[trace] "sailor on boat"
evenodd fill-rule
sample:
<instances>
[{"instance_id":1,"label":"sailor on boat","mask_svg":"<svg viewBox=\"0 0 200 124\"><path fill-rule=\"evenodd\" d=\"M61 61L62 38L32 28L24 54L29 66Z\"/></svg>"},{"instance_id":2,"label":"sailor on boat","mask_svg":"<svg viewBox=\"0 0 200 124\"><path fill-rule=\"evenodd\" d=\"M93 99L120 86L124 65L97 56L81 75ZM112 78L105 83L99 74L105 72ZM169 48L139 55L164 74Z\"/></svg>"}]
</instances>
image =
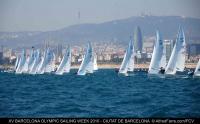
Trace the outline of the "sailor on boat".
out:
<instances>
[{"instance_id":1,"label":"sailor on boat","mask_svg":"<svg viewBox=\"0 0 200 124\"><path fill-rule=\"evenodd\" d=\"M160 74L164 74L165 73L165 69L162 67L161 67L159 72Z\"/></svg>"},{"instance_id":2,"label":"sailor on boat","mask_svg":"<svg viewBox=\"0 0 200 124\"><path fill-rule=\"evenodd\" d=\"M115 68L115 72L118 73L119 71L119 69L117 68Z\"/></svg>"},{"instance_id":3,"label":"sailor on boat","mask_svg":"<svg viewBox=\"0 0 200 124\"><path fill-rule=\"evenodd\" d=\"M189 76L193 76L194 74L194 70L189 70L188 75Z\"/></svg>"}]
</instances>

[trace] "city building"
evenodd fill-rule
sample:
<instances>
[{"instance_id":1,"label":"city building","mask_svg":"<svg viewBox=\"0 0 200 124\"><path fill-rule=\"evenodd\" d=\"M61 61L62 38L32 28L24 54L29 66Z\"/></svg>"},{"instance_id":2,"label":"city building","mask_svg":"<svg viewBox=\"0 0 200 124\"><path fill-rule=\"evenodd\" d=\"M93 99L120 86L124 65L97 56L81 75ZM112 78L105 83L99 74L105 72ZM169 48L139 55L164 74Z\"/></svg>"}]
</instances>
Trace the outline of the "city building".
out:
<instances>
[{"instance_id":1,"label":"city building","mask_svg":"<svg viewBox=\"0 0 200 124\"><path fill-rule=\"evenodd\" d=\"M200 54L200 44L194 43L190 44L187 44L187 52L189 55L190 56L195 56Z\"/></svg>"},{"instance_id":2,"label":"city building","mask_svg":"<svg viewBox=\"0 0 200 124\"><path fill-rule=\"evenodd\" d=\"M138 51L142 52L143 46L143 42L141 30L139 26L137 26L134 33L134 43L135 51Z\"/></svg>"},{"instance_id":3,"label":"city building","mask_svg":"<svg viewBox=\"0 0 200 124\"><path fill-rule=\"evenodd\" d=\"M175 41L173 40L164 40L164 46L166 50L166 60L168 61L171 55L174 45Z\"/></svg>"}]
</instances>

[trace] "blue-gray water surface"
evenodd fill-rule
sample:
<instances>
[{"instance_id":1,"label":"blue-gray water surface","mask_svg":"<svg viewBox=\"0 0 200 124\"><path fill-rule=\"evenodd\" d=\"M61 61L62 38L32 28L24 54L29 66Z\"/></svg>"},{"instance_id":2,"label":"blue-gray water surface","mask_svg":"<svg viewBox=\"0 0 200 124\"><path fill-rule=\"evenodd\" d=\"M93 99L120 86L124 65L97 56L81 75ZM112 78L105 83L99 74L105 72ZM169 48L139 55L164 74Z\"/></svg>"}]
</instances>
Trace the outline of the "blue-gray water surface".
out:
<instances>
[{"instance_id":1,"label":"blue-gray water surface","mask_svg":"<svg viewBox=\"0 0 200 124\"><path fill-rule=\"evenodd\" d=\"M196 78L189 78L186 76L173 76L169 77L149 76L145 73L139 72L126 77L126 76L117 75L114 69L101 69L92 74L84 76L78 76L73 73L78 70L73 70L69 73L61 76L52 74L34 75L7 73L0 73L0 117L200 117L200 79Z\"/></svg>"}]
</instances>

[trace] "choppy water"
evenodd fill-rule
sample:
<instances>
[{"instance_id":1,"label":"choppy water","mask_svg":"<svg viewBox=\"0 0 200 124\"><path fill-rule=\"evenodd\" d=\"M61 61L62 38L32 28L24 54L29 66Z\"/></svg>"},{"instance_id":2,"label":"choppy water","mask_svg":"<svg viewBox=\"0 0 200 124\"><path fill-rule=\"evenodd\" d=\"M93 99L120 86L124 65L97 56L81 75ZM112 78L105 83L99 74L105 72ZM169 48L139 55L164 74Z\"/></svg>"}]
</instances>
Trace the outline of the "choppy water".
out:
<instances>
[{"instance_id":1,"label":"choppy water","mask_svg":"<svg viewBox=\"0 0 200 124\"><path fill-rule=\"evenodd\" d=\"M0 117L200 117L200 79L188 78L185 76L180 77L175 76L171 77L150 77L144 73L137 73L127 77L117 75L113 69L106 69L105 70L101 70L91 75L83 76L79 76L72 74L78 70L74 70L69 74L59 76L51 74L41 75L18 75L11 73L0 73Z\"/></svg>"}]
</instances>

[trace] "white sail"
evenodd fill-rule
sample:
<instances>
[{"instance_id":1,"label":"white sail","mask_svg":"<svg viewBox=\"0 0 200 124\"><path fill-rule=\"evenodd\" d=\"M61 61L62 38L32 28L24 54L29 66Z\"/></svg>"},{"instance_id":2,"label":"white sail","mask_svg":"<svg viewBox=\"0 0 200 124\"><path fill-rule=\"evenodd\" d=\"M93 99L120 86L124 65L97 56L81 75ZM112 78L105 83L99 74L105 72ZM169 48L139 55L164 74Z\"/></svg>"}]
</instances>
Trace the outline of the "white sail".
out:
<instances>
[{"instance_id":1,"label":"white sail","mask_svg":"<svg viewBox=\"0 0 200 124\"><path fill-rule=\"evenodd\" d=\"M28 71L28 65L30 58L28 55L25 60L25 63L22 69L22 73L27 73Z\"/></svg>"},{"instance_id":2,"label":"white sail","mask_svg":"<svg viewBox=\"0 0 200 124\"><path fill-rule=\"evenodd\" d=\"M33 64L35 57L35 52L33 48L31 51L31 52L28 63L28 72L30 72L32 68L34 63Z\"/></svg>"},{"instance_id":3,"label":"white sail","mask_svg":"<svg viewBox=\"0 0 200 124\"><path fill-rule=\"evenodd\" d=\"M48 50L47 48L44 52L44 54L45 55L41 56L39 65L38 66L36 74L37 73L38 74L49 73L53 71L54 71L55 67L55 56L53 52L48 48Z\"/></svg>"},{"instance_id":4,"label":"white sail","mask_svg":"<svg viewBox=\"0 0 200 124\"><path fill-rule=\"evenodd\" d=\"M56 59L55 55L52 51L52 55L51 68L51 72L55 71L56 65L55 66Z\"/></svg>"},{"instance_id":5,"label":"white sail","mask_svg":"<svg viewBox=\"0 0 200 124\"><path fill-rule=\"evenodd\" d=\"M56 70L56 74L62 75L64 73L68 73L70 71L71 63L71 49L69 46L64 56L63 57L61 62L59 66L58 67L57 72Z\"/></svg>"},{"instance_id":6,"label":"white sail","mask_svg":"<svg viewBox=\"0 0 200 124\"><path fill-rule=\"evenodd\" d=\"M200 76L200 58L195 69L194 76Z\"/></svg>"},{"instance_id":7,"label":"white sail","mask_svg":"<svg viewBox=\"0 0 200 124\"><path fill-rule=\"evenodd\" d=\"M177 70L178 71L184 71L185 65L185 55L186 49L185 36L182 28L180 28L178 34L176 42L174 47L170 58L167 66L165 72L167 74L175 74Z\"/></svg>"},{"instance_id":8,"label":"white sail","mask_svg":"<svg viewBox=\"0 0 200 124\"><path fill-rule=\"evenodd\" d=\"M155 43L153 52L152 57L149 68L148 73L151 74L158 74L161 67L164 68L165 68L166 64L166 51L165 51L162 38L158 30L156 33L156 41Z\"/></svg>"},{"instance_id":9,"label":"white sail","mask_svg":"<svg viewBox=\"0 0 200 124\"><path fill-rule=\"evenodd\" d=\"M181 42L180 51L179 51L177 60L176 69L178 71L183 72L185 68L185 63L186 57L185 53L186 55L186 47L185 36L183 32L184 31L181 31L180 36L178 37L180 37L179 41Z\"/></svg>"},{"instance_id":10,"label":"white sail","mask_svg":"<svg viewBox=\"0 0 200 124\"><path fill-rule=\"evenodd\" d=\"M134 71L134 49L132 49L131 53L132 53L128 63L127 66L127 71L131 72Z\"/></svg>"},{"instance_id":11,"label":"white sail","mask_svg":"<svg viewBox=\"0 0 200 124\"><path fill-rule=\"evenodd\" d=\"M97 62L97 58L96 54L94 54L94 59L92 60L94 60L93 64L94 66L94 70L93 68L94 71L98 70Z\"/></svg>"},{"instance_id":12,"label":"white sail","mask_svg":"<svg viewBox=\"0 0 200 124\"><path fill-rule=\"evenodd\" d=\"M129 45L126 51L124 58L120 67L119 72L120 73L126 74L128 71L133 71L134 69L134 48L132 40L130 40Z\"/></svg>"},{"instance_id":13,"label":"white sail","mask_svg":"<svg viewBox=\"0 0 200 124\"><path fill-rule=\"evenodd\" d=\"M32 70L35 63L37 51L32 51L34 52L32 57L33 57L32 63L30 63L29 67L29 71L27 72L31 73Z\"/></svg>"},{"instance_id":14,"label":"white sail","mask_svg":"<svg viewBox=\"0 0 200 124\"><path fill-rule=\"evenodd\" d=\"M119 73L127 73L127 67L126 69L127 63L127 57L128 59L127 55L128 53L126 49L125 55L119 70Z\"/></svg>"},{"instance_id":15,"label":"white sail","mask_svg":"<svg viewBox=\"0 0 200 124\"><path fill-rule=\"evenodd\" d=\"M22 70L22 73L28 73L30 70L31 65L32 67L34 56L34 50L32 50L30 54L30 55L27 56L26 59L24 66Z\"/></svg>"},{"instance_id":16,"label":"white sail","mask_svg":"<svg viewBox=\"0 0 200 124\"><path fill-rule=\"evenodd\" d=\"M53 71L54 71L55 65L55 56L53 52L51 51L49 50L51 49L47 49L47 53L45 59L44 72L49 73Z\"/></svg>"},{"instance_id":17,"label":"white sail","mask_svg":"<svg viewBox=\"0 0 200 124\"><path fill-rule=\"evenodd\" d=\"M40 51L38 50L36 50L34 54L34 58L32 66L31 65L29 73L32 74L36 74L37 68L40 62Z\"/></svg>"},{"instance_id":18,"label":"white sail","mask_svg":"<svg viewBox=\"0 0 200 124\"><path fill-rule=\"evenodd\" d=\"M80 75L85 75L87 73L93 73L94 66L93 65L93 59L92 48L91 43L88 43L87 50L84 57L80 67L77 74Z\"/></svg>"},{"instance_id":19,"label":"white sail","mask_svg":"<svg viewBox=\"0 0 200 124\"><path fill-rule=\"evenodd\" d=\"M17 69L19 62L19 58L20 60L19 56L16 57L15 66L15 71Z\"/></svg>"},{"instance_id":20,"label":"white sail","mask_svg":"<svg viewBox=\"0 0 200 124\"><path fill-rule=\"evenodd\" d=\"M23 68L26 61L26 55L24 50L23 49L18 63L18 65L16 71L17 75L18 74L22 73Z\"/></svg>"},{"instance_id":21,"label":"white sail","mask_svg":"<svg viewBox=\"0 0 200 124\"><path fill-rule=\"evenodd\" d=\"M165 68L167 64L166 55L166 47L167 46L163 45L163 54L160 62L160 66L159 67L164 69Z\"/></svg>"},{"instance_id":22,"label":"white sail","mask_svg":"<svg viewBox=\"0 0 200 124\"><path fill-rule=\"evenodd\" d=\"M41 54L39 58L39 63L37 67L36 72L38 74L43 74L44 72L44 67L45 69L44 65L45 67L45 62L46 50L45 50L42 56Z\"/></svg>"}]
</instances>

